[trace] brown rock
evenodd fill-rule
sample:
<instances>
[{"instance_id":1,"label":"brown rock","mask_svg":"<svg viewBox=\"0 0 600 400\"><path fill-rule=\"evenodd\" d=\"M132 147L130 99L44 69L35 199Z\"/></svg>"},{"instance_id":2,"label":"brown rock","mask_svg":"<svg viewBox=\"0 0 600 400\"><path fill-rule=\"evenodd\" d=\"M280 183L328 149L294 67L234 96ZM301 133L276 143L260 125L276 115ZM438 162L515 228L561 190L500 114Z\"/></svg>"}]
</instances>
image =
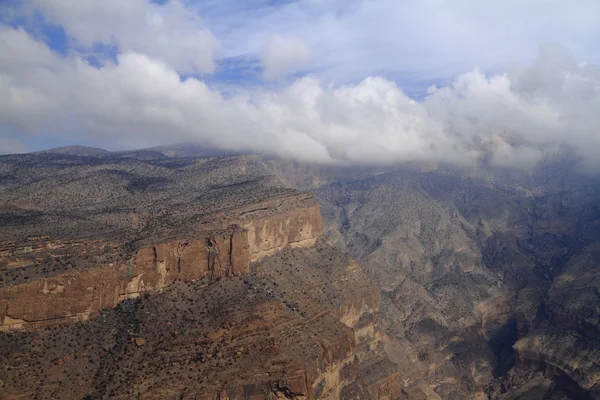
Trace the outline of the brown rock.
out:
<instances>
[{"instance_id":1,"label":"brown rock","mask_svg":"<svg viewBox=\"0 0 600 400\"><path fill-rule=\"evenodd\" d=\"M145 293L158 291L172 285L176 280L195 281L205 278L220 278L233 277L248 272L250 262L289 247L303 247L312 245L322 232L322 224L318 205L310 195L303 194L279 200L261 203L215 216L197 229L199 238L178 239L143 247L136 252L131 259L119 264L100 265L10 287L0 295L0 331L27 329L68 322L87 320L103 309L115 307L119 302L129 298L136 298ZM214 220L222 221L216 225Z\"/></svg>"}]
</instances>

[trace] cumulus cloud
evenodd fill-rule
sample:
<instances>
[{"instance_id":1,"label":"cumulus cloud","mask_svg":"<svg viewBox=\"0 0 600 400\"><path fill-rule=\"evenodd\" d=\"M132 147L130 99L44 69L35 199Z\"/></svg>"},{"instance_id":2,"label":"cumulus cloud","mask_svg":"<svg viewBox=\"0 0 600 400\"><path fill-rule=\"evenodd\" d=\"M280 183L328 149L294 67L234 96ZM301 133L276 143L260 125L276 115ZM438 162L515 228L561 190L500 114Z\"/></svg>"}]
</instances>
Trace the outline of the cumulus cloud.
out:
<instances>
[{"instance_id":1,"label":"cumulus cloud","mask_svg":"<svg viewBox=\"0 0 600 400\"><path fill-rule=\"evenodd\" d=\"M563 49L550 46L543 47L536 62L529 68L513 68L509 73L488 75L478 70L459 75L451 85L431 88L423 100L417 101L406 95L396 83L381 77L369 77L358 83L332 87L315 77L304 77L286 86L269 89L240 90L235 95L225 95L198 78L183 79L177 70L159 58L132 51L119 54L116 62L107 62L97 69L75 54L62 58L21 29L5 27L0 30L0 131L31 135L50 132L57 137L116 147L142 147L173 142L192 141L231 150L249 150L276 154L301 160L328 163L391 163L407 161L439 161L471 165L483 160L499 165L529 166L563 146L570 146L591 165L600 166L596 155L600 150L600 73L593 67L578 63Z\"/></svg>"},{"instance_id":2,"label":"cumulus cloud","mask_svg":"<svg viewBox=\"0 0 600 400\"><path fill-rule=\"evenodd\" d=\"M302 39L295 37L287 37L279 35L273 35L268 40L262 53L262 62L264 70L264 77L269 80L276 79L288 74L297 72L307 65L310 60L310 49Z\"/></svg>"},{"instance_id":3,"label":"cumulus cloud","mask_svg":"<svg viewBox=\"0 0 600 400\"><path fill-rule=\"evenodd\" d=\"M14 29L0 26L0 125L4 131L31 132L38 131L63 112L62 106L65 102L67 93L62 85L66 83L58 74L65 70L65 64L47 46L34 40L23 29ZM52 92L56 94L56 101L51 101Z\"/></svg>"},{"instance_id":4,"label":"cumulus cloud","mask_svg":"<svg viewBox=\"0 0 600 400\"><path fill-rule=\"evenodd\" d=\"M136 51L165 62L181 73L212 73L215 68L214 58L219 42L204 25L203 20L195 13L191 11L179 0L169 0L162 4L153 3L145 0L76 0L34 0L26 6L26 11L36 10L42 13L47 20L64 28L67 34L77 43L89 48L98 43L117 46L121 52Z\"/></svg>"}]
</instances>

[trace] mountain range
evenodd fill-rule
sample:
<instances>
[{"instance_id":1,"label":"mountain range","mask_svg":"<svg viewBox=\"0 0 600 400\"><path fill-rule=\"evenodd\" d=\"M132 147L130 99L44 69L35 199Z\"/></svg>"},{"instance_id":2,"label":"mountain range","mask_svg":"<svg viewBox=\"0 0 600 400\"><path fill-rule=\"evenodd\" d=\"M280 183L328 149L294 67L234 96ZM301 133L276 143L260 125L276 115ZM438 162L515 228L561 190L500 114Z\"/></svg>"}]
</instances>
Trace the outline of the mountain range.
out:
<instances>
[{"instance_id":1,"label":"mountain range","mask_svg":"<svg viewBox=\"0 0 600 400\"><path fill-rule=\"evenodd\" d=\"M75 146L27 154L0 156L0 377L1 398L176 399L594 399L600 397L600 178L577 170L577 160L564 158L546 161L529 170L491 167L459 168L451 165L410 163L386 166L339 166L302 163L258 154L228 154L188 144L122 152Z\"/></svg>"}]
</instances>

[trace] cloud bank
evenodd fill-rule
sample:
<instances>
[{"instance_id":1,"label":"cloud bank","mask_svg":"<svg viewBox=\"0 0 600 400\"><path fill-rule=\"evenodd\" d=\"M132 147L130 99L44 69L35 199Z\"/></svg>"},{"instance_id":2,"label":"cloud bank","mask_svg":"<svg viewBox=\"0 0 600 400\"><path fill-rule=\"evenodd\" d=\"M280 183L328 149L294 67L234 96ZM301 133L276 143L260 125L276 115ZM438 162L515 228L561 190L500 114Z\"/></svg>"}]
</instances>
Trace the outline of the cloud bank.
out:
<instances>
[{"instance_id":1,"label":"cloud bank","mask_svg":"<svg viewBox=\"0 0 600 400\"><path fill-rule=\"evenodd\" d=\"M482 160L495 165L529 166L566 147L573 149L590 167L600 167L600 74L593 64L579 63L563 46L543 45L529 67L513 67L502 73L485 73L478 69L456 75L451 84L430 87L425 97L417 100L407 95L397 83L386 77L369 76L356 82L334 85L321 74L317 73L275 85L241 86L231 93L223 91L200 76L188 76L190 70L210 72L214 67L217 44L201 20L179 2L157 5L136 0L124 11L115 4L104 11L119 15L113 39L100 26L87 29L72 21L85 20L92 6L82 1L81 9L65 10L61 1L38 0L37 7L44 10L45 17L66 26L71 38L87 45L114 40L119 49L114 59L105 59L100 66L90 64L83 55L75 51L60 55L23 27L0 25L0 143L4 152L20 151L19 139L44 135L64 142L93 144L111 148L145 147L176 142L196 142L229 150L265 152L304 161L328 163L394 163L408 161L447 162L463 165L474 165ZM293 35L269 35L264 41L261 54L265 78L274 79L308 68L314 57L310 42ZM165 46L152 44L161 37L166 38ZM177 41L180 36L202 40Z\"/></svg>"}]
</instances>

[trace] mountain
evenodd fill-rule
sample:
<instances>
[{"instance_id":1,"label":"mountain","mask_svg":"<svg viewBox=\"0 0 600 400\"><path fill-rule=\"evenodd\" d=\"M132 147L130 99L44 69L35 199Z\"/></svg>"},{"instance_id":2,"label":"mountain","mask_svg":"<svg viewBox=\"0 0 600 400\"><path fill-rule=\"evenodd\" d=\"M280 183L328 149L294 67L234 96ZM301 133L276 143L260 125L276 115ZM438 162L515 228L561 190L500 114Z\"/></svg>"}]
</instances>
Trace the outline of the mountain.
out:
<instances>
[{"instance_id":1,"label":"mountain","mask_svg":"<svg viewBox=\"0 0 600 400\"><path fill-rule=\"evenodd\" d=\"M219 149L219 148L204 146L192 143L182 143L178 144L158 146L149 148L148 150L157 151L162 153L170 157L212 157L225 156L246 155L249 153L238 151L239 152Z\"/></svg>"},{"instance_id":2,"label":"mountain","mask_svg":"<svg viewBox=\"0 0 600 400\"><path fill-rule=\"evenodd\" d=\"M306 182L326 182L311 186L316 198L321 203L326 232L334 247L356 259L382 290L382 315L388 326L386 352L397 365L407 387L422 391L425 398L559 399L600 398L599 364L600 276L598 247L600 243L600 181L597 177L577 174L574 164L553 162L526 173L515 170L404 166L391 170L372 170L372 175L360 170L309 166L282 161L276 168L282 180L293 186L311 188Z\"/></svg>"},{"instance_id":3,"label":"mountain","mask_svg":"<svg viewBox=\"0 0 600 400\"><path fill-rule=\"evenodd\" d=\"M310 193L282 187L257 158L243 156L208 158L171 158L155 151L113 153L99 157L54 152L0 157L2 180L1 201L0 322L0 381L3 398L120 399L296 398L371 398L383 393L402 393L400 378L384 350L379 290L355 262L329 245L322 234L323 227L319 206Z\"/></svg>"},{"instance_id":4,"label":"mountain","mask_svg":"<svg viewBox=\"0 0 600 400\"><path fill-rule=\"evenodd\" d=\"M65 155L84 156L101 157L109 154L110 152L104 149L100 148L76 145L68 146L54 148L50 149L39 152L40 153L61 154Z\"/></svg>"},{"instance_id":5,"label":"mountain","mask_svg":"<svg viewBox=\"0 0 600 400\"><path fill-rule=\"evenodd\" d=\"M124 152L55 151L0 157L0 351L0 387L7 398L238 399L600 399L600 178L579 173L573 160L553 160L530 171L410 164L382 167L350 167L304 164L261 155L217 155L177 146Z\"/></svg>"}]
</instances>

